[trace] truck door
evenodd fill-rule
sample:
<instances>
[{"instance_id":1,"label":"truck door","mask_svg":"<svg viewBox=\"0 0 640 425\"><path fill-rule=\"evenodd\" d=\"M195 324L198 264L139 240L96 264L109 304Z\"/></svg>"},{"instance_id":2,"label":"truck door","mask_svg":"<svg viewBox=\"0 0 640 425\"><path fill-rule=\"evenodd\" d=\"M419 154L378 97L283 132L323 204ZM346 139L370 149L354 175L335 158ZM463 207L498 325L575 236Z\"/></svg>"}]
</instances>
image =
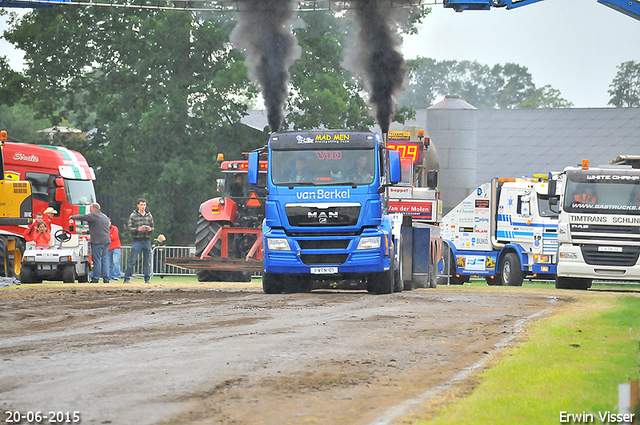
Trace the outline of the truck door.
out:
<instances>
[{"instance_id":1,"label":"truck door","mask_svg":"<svg viewBox=\"0 0 640 425\"><path fill-rule=\"evenodd\" d=\"M516 211L516 219L513 220L514 230L514 238L513 242L519 244L524 247L533 247L536 245L533 241L537 240L541 250L542 228L536 229L533 217L535 208L534 195L531 190L517 190Z\"/></svg>"}]
</instances>

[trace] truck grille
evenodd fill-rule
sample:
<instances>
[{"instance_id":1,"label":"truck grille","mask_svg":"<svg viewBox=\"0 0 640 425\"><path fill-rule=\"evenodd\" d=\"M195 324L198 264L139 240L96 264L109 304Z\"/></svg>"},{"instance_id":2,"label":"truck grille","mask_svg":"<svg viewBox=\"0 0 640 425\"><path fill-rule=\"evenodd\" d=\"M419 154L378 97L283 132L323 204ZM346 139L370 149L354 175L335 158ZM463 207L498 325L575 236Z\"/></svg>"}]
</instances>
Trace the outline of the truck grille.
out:
<instances>
[{"instance_id":1,"label":"truck grille","mask_svg":"<svg viewBox=\"0 0 640 425\"><path fill-rule=\"evenodd\" d=\"M297 240L298 243L301 249L347 249L350 242L350 240L346 239L335 239L331 240Z\"/></svg>"},{"instance_id":2,"label":"truck grille","mask_svg":"<svg viewBox=\"0 0 640 425\"><path fill-rule=\"evenodd\" d=\"M360 205L349 205L345 206L335 205L328 206L308 205L289 205L285 206L287 217L291 226L311 226L315 227L322 226L352 226L357 224L361 209Z\"/></svg>"},{"instance_id":3,"label":"truck grille","mask_svg":"<svg viewBox=\"0 0 640 425\"><path fill-rule=\"evenodd\" d=\"M622 246L622 252L600 252L597 245L581 245L581 251L586 263L590 265L619 266L617 267L628 267L636 265L640 254L640 247L634 246Z\"/></svg>"},{"instance_id":4,"label":"truck grille","mask_svg":"<svg viewBox=\"0 0 640 425\"><path fill-rule=\"evenodd\" d=\"M582 224L572 223L571 228L572 240L577 241L606 240L607 241L620 242L629 244L631 242L640 240L640 226L620 226L597 224Z\"/></svg>"},{"instance_id":5,"label":"truck grille","mask_svg":"<svg viewBox=\"0 0 640 425\"><path fill-rule=\"evenodd\" d=\"M349 254L301 254L300 257L304 264L309 266L318 265L342 265L347 261Z\"/></svg>"}]
</instances>

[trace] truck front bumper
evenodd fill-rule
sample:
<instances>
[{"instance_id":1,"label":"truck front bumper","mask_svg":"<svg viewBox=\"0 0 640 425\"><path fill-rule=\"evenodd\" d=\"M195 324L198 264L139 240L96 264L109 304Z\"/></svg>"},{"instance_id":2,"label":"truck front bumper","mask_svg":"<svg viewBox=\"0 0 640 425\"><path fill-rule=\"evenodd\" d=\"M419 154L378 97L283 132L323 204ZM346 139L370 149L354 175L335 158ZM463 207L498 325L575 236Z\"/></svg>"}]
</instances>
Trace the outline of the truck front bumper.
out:
<instances>
[{"instance_id":1,"label":"truck front bumper","mask_svg":"<svg viewBox=\"0 0 640 425\"><path fill-rule=\"evenodd\" d=\"M608 280L627 280L640 281L640 265L636 259L636 264L628 266L589 264L586 262L581 249L579 245L561 244L558 252L557 277L566 277Z\"/></svg>"}]
</instances>

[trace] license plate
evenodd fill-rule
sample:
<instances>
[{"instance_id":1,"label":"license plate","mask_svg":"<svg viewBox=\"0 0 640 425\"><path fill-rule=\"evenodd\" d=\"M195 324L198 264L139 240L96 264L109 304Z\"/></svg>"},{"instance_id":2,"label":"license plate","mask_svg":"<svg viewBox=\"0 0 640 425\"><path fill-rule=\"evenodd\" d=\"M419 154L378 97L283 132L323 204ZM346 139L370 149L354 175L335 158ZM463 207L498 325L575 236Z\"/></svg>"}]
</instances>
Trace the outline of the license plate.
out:
<instances>
[{"instance_id":1,"label":"license plate","mask_svg":"<svg viewBox=\"0 0 640 425\"><path fill-rule=\"evenodd\" d=\"M338 267L311 267L310 271L312 275L313 274L334 274L338 273Z\"/></svg>"},{"instance_id":2,"label":"license plate","mask_svg":"<svg viewBox=\"0 0 640 425\"><path fill-rule=\"evenodd\" d=\"M621 252L623 251L622 247L604 246L599 246L598 249L599 252Z\"/></svg>"}]
</instances>

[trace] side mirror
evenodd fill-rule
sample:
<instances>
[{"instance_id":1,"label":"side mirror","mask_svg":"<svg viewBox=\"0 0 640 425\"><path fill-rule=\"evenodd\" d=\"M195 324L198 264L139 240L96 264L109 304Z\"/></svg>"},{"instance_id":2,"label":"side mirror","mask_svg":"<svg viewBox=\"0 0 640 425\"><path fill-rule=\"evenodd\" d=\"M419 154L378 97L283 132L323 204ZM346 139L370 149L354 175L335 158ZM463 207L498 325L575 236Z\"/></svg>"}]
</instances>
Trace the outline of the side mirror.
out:
<instances>
[{"instance_id":1,"label":"side mirror","mask_svg":"<svg viewBox=\"0 0 640 425\"><path fill-rule=\"evenodd\" d=\"M257 185L258 180L259 166L259 152L254 151L249 154L248 167L248 183L251 185Z\"/></svg>"},{"instance_id":2,"label":"side mirror","mask_svg":"<svg viewBox=\"0 0 640 425\"><path fill-rule=\"evenodd\" d=\"M552 178L551 174L549 177L548 188L548 194L551 198L552 197L556 195L557 185L557 180L552 179Z\"/></svg>"},{"instance_id":3,"label":"side mirror","mask_svg":"<svg viewBox=\"0 0 640 425\"><path fill-rule=\"evenodd\" d=\"M438 184L438 171L436 170L429 170L427 173L427 187L433 189L437 188Z\"/></svg>"},{"instance_id":4,"label":"side mirror","mask_svg":"<svg viewBox=\"0 0 640 425\"><path fill-rule=\"evenodd\" d=\"M65 190L64 187L57 187L55 193L55 201L58 202L64 202L66 198Z\"/></svg>"},{"instance_id":5,"label":"side mirror","mask_svg":"<svg viewBox=\"0 0 640 425\"><path fill-rule=\"evenodd\" d=\"M389 171L390 169L389 183L394 184L399 183L402 179L402 173L401 168L400 155L398 151L394 150L388 150L389 160Z\"/></svg>"}]
</instances>

